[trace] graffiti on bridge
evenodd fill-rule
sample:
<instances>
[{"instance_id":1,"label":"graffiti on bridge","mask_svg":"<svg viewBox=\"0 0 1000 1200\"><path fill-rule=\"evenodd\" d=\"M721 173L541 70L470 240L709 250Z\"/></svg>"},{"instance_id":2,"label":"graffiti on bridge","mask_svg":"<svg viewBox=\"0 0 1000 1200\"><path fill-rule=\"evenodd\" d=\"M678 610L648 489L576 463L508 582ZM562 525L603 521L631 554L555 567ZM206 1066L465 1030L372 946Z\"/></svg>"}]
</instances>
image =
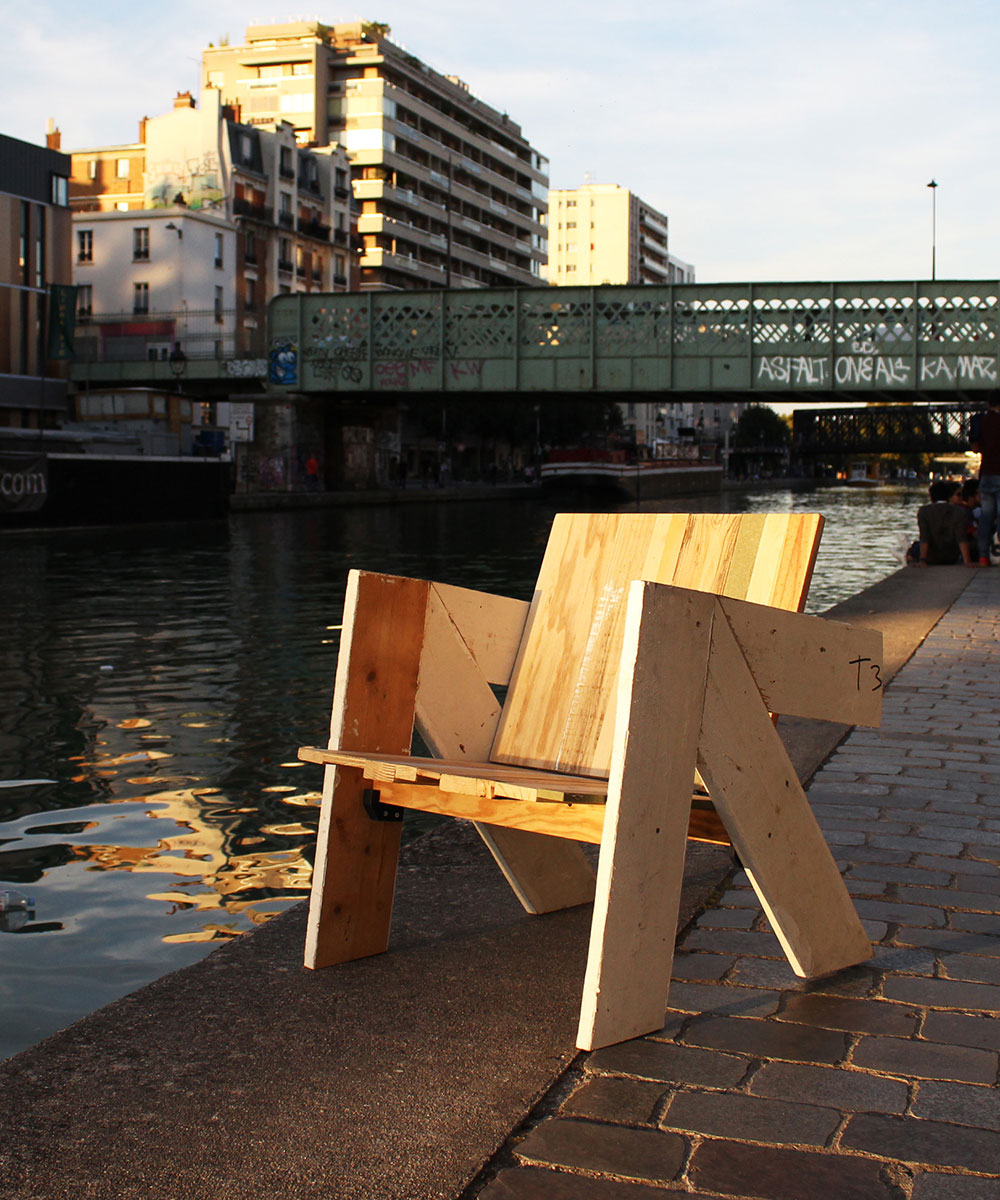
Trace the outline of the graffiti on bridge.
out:
<instances>
[{"instance_id":1,"label":"graffiti on bridge","mask_svg":"<svg viewBox=\"0 0 1000 1200\"><path fill-rule=\"evenodd\" d=\"M911 358L901 355L852 354L840 356L833 360L833 371L828 357L772 355L763 357L758 361L757 378L758 383L782 384L798 387L827 387L833 382L842 385L908 386L914 383L914 364ZM919 362L918 382L922 384L934 382L980 382L994 385L998 378L997 363L994 356L978 355L959 355L954 357L938 356L923 357Z\"/></svg>"}]
</instances>

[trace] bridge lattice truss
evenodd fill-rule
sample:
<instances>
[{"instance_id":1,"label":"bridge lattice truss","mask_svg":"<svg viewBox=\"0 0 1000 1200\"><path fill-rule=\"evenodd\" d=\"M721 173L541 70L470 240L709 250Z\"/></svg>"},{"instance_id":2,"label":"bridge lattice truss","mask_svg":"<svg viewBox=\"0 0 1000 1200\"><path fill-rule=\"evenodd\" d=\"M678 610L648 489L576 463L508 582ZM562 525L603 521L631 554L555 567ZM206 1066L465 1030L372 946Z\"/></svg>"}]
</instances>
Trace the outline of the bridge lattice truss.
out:
<instances>
[{"instance_id":1,"label":"bridge lattice truss","mask_svg":"<svg viewBox=\"0 0 1000 1200\"><path fill-rule=\"evenodd\" d=\"M870 399L996 388L1000 286L996 281L939 282L932 283L696 284L669 286L505 289L501 290L287 295L273 300L268 320L270 384L296 391L345 392L478 391L730 392L822 400L832 395Z\"/></svg>"},{"instance_id":2,"label":"bridge lattice truss","mask_svg":"<svg viewBox=\"0 0 1000 1200\"><path fill-rule=\"evenodd\" d=\"M793 447L796 453L804 455L825 455L867 453L944 453L961 454L969 449L970 420L974 409L956 405L944 406L889 405L866 408L829 410L810 408L795 411L793 415Z\"/></svg>"}]
</instances>

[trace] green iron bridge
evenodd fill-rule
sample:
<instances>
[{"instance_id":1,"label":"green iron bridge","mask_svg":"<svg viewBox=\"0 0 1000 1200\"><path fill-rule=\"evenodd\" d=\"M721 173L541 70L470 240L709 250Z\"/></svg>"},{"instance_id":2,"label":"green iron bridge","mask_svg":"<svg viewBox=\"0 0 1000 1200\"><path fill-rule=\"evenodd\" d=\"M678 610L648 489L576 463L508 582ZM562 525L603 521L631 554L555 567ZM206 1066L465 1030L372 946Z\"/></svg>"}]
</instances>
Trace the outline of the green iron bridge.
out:
<instances>
[{"instance_id":1,"label":"green iron bridge","mask_svg":"<svg viewBox=\"0 0 1000 1200\"><path fill-rule=\"evenodd\" d=\"M921 402L983 403L983 392L998 387L1000 284L996 281L698 284L638 287L612 286L335 294L306 293L276 297L269 307L267 361L269 390L392 402L413 393L537 393L679 400L720 393L739 400L793 402Z\"/></svg>"}]
</instances>

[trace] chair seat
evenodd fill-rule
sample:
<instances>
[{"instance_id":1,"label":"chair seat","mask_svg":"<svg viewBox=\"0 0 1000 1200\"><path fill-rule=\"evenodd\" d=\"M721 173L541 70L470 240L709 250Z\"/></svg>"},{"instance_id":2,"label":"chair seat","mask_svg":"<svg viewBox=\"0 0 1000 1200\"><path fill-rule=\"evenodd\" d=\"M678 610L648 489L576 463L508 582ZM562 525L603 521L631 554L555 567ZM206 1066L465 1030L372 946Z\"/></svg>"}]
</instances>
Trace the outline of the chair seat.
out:
<instances>
[{"instance_id":1,"label":"chair seat","mask_svg":"<svg viewBox=\"0 0 1000 1200\"><path fill-rule=\"evenodd\" d=\"M504 764L400 755L370 755L304 746L298 750L299 760L359 769L365 778L380 785L389 804L518 828L531 828L596 844L600 842L603 824L603 811L609 780ZM725 845L730 844L729 836L704 791L695 790L688 836L693 840ZM575 821L550 824L553 804L591 807L588 813L577 812ZM510 804L541 803L547 811L534 817ZM464 814L457 811L462 797L469 797ZM431 789L447 794L448 800L436 800ZM494 802L496 807L486 810L482 802ZM414 785L412 790L393 785Z\"/></svg>"}]
</instances>

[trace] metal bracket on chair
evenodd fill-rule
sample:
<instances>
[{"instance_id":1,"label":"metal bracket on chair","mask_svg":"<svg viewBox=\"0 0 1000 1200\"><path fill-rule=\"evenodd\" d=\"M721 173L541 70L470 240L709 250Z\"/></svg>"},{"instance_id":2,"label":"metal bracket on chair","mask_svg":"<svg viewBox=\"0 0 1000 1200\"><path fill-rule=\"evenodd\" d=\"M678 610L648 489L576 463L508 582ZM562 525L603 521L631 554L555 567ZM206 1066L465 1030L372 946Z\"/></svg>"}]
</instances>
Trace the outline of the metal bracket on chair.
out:
<instances>
[{"instance_id":1,"label":"metal bracket on chair","mask_svg":"<svg viewBox=\"0 0 1000 1200\"><path fill-rule=\"evenodd\" d=\"M380 799L380 792L372 788L363 790L362 800L365 811L371 820L381 822L402 822L404 809L401 807L382 803Z\"/></svg>"}]
</instances>

